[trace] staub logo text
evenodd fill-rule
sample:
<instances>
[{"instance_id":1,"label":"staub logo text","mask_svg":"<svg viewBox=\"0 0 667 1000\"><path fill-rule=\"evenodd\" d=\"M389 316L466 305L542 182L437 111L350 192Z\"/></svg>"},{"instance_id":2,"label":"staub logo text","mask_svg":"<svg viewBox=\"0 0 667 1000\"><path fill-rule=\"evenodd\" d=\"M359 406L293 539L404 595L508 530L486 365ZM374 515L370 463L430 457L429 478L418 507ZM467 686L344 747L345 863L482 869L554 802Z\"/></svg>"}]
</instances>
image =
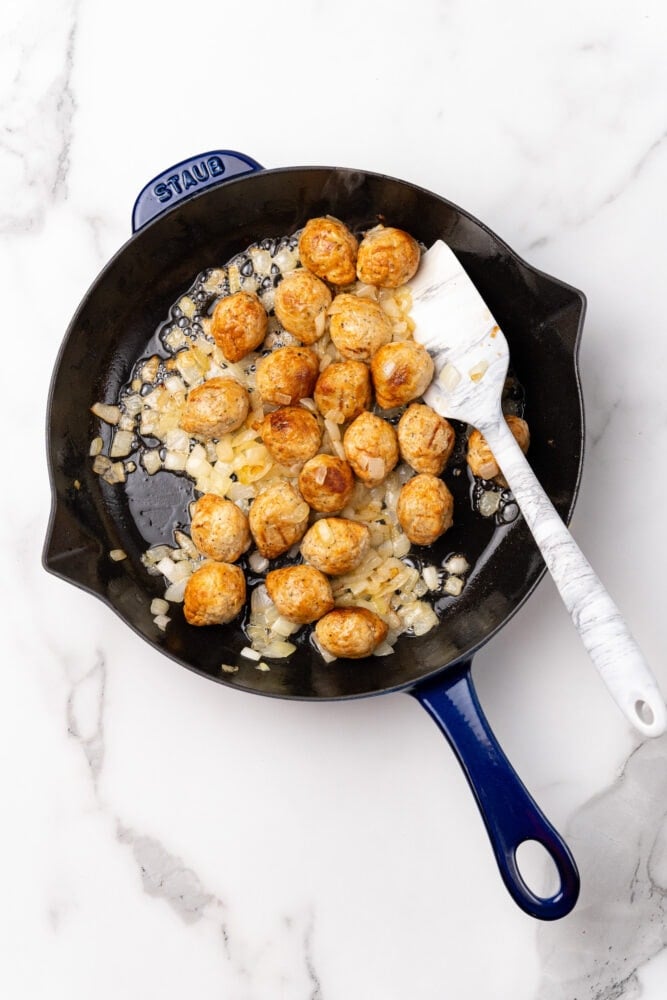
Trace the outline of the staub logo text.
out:
<instances>
[{"instance_id":1,"label":"staub logo text","mask_svg":"<svg viewBox=\"0 0 667 1000\"><path fill-rule=\"evenodd\" d=\"M191 188L196 187L215 177L222 175L226 171L221 157L213 155L196 163L191 163L189 167L175 172L153 187L153 193L160 203L168 202L174 195L179 195Z\"/></svg>"}]
</instances>

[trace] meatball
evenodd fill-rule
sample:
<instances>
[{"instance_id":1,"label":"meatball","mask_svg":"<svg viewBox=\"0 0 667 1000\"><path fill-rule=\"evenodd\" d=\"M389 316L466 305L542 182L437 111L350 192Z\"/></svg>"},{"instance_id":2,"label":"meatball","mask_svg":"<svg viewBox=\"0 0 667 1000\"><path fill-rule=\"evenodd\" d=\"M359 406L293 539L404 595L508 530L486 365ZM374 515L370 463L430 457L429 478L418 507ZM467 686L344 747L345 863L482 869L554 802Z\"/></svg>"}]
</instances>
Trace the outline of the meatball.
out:
<instances>
[{"instance_id":1,"label":"meatball","mask_svg":"<svg viewBox=\"0 0 667 1000\"><path fill-rule=\"evenodd\" d=\"M264 402L282 405L296 404L302 398L311 397L319 374L319 361L317 355L310 348L290 346L279 348L260 360L257 369L257 388Z\"/></svg>"},{"instance_id":2,"label":"meatball","mask_svg":"<svg viewBox=\"0 0 667 1000\"><path fill-rule=\"evenodd\" d=\"M393 426L381 418L369 412L364 412L351 423L343 436L343 445L346 457L357 477L366 485L370 487L380 485L397 464L399 455L397 437Z\"/></svg>"},{"instance_id":3,"label":"meatball","mask_svg":"<svg viewBox=\"0 0 667 1000\"><path fill-rule=\"evenodd\" d=\"M224 624L233 620L240 612L245 601L246 591L244 572L237 566L222 562L206 563L190 576L185 587L184 602L184 614L188 623L198 626Z\"/></svg>"},{"instance_id":4,"label":"meatball","mask_svg":"<svg viewBox=\"0 0 667 1000\"><path fill-rule=\"evenodd\" d=\"M235 504L214 494L205 494L196 501L192 508L191 531L192 540L199 551L213 560L229 563L236 562L249 547L251 540L247 517Z\"/></svg>"},{"instance_id":5,"label":"meatball","mask_svg":"<svg viewBox=\"0 0 667 1000\"><path fill-rule=\"evenodd\" d=\"M331 293L325 283L303 267L287 275L278 286L275 293L274 307L277 318L285 329L303 343L311 344L318 340L325 332L326 313L332 301Z\"/></svg>"},{"instance_id":6,"label":"meatball","mask_svg":"<svg viewBox=\"0 0 667 1000\"><path fill-rule=\"evenodd\" d=\"M267 574L265 582L269 596L282 616L295 623L304 624L315 621L334 608L334 600L331 586L328 578L316 568L306 565L298 565L275 570Z\"/></svg>"},{"instance_id":7,"label":"meatball","mask_svg":"<svg viewBox=\"0 0 667 1000\"><path fill-rule=\"evenodd\" d=\"M424 546L432 543L452 526L454 498L443 481L431 474L421 473L406 482L400 491L397 503L397 515L404 532L413 544Z\"/></svg>"},{"instance_id":8,"label":"meatball","mask_svg":"<svg viewBox=\"0 0 667 1000\"><path fill-rule=\"evenodd\" d=\"M500 475L500 469L485 439L478 429L474 429L470 435L468 442L467 462L474 475L486 480L494 479ZM524 454L528 451L530 440L530 435L527 422L518 416L508 415L505 419L514 437Z\"/></svg>"},{"instance_id":9,"label":"meatball","mask_svg":"<svg viewBox=\"0 0 667 1000\"><path fill-rule=\"evenodd\" d=\"M348 361L330 364L319 377L314 392L315 403L322 414L329 419L337 423L343 423L353 419L370 407L372 399L370 375L367 365L360 361Z\"/></svg>"},{"instance_id":10,"label":"meatball","mask_svg":"<svg viewBox=\"0 0 667 1000\"><path fill-rule=\"evenodd\" d=\"M351 571L362 561L370 546L370 532L366 525L346 519L333 517L317 520L306 533L301 544L301 553L304 559L322 572L331 575L342 575Z\"/></svg>"},{"instance_id":11,"label":"meatball","mask_svg":"<svg viewBox=\"0 0 667 1000\"><path fill-rule=\"evenodd\" d=\"M270 486L255 498L250 508L249 517L250 530L261 555L270 560L286 552L303 537L308 525L309 507L294 488L287 482L281 481Z\"/></svg>"},{"instance_id":12,"label":"meatball","mask_svg":"<svg viewBox=\"0 0 667 1000\"><path fill-rule=\"evenodd\" d=\"M429 473L437 476L443 471L450 457L455 444L455 433L450 423L429 406L425 404L413 403L404 412L399 422L397 432L400 456L418 473Z\"/></svg>"},{"instance_id":13,"label":"meatball","mask_svg":"<svg viewBox=\"0 0 667 1000\"><path fill-rule=\"evenodd\" d=\"M299 253L302 264L317 276L339 286L350 284L355 281L358 241L344 224L331 216L327 216L309 220L303 230L299 240Z\"/></svg>"},{"instance_id":14,"label":"meatball","mask_svg":"<svg viewBox=\"0 0 667 1000\"><path fill-rule=\"evenodd\" d=\"M266 336L268 321L267 313L257 295L243 291L239 291L218 301L213 311L211 327L211 335L229 362L237 362L259 346Z\"/></svg>"},{"instance_id":15,"label":"meatball","mask_svg":"<svg viewBox=\"0 0 667 1000\"><path fill-rule=\"evenodd\" d=\"M385 410L395 408L423 395L432 379L434 371L434 363L427 350L421 345L413 341L401 341L388 344L380 348L373 358L371 364L371 372L378 406Z\"/></svg>"},{"instance_id":16,"label":"meatball","mask_svg":"<svg viewBox=\"0 0 667 1000\"><path fill-rule=\"evenodd\" d=\"M245 420L249 409L249 397L245 388L231 378L222 376L213 378L190 390L180 421L182 429L188 433L204 437L217 438L240 427Z\"/></svg>"},{"instance_id":17,"label":"meatball","mask_svg":"<svg viewBox=\"0 0 667 1000\"><path fill-rule=\"evenodd\" d=\"M364 283L387 288L395 288L409 281L417 271L420 259L420 249L416 241L408 233L396 228L379 226L366 233L359 246L357 262L357 277Z\"/></svg>"},{"instance_id":18,"label":"meatball","mask_svg":"<svg viewBox=\"0 0 667 1000\"><path fill-rule=\"evenodd\" d=\"M368 656L387 638L388 626L378 615L364 608L354 607L345 608L336 608L318 621L315 630L316 637L321 647L333 656L357 659Z\"/></svg>"},{"instance_id":19,"label":"meatball","mask_svg":"<svg viewBox=\"0 0 667 1000\"><path fill-rule=\"evenodd\" d=\"M343 358L350 360L369 361L380 348L391 341L392 331L390 321L378 303L371 299L343 292L334 299L329 311L330 317L330 337Z\"/></svg>"},{"instance_id":20,"label":"meatball","mask_svg":"<svg viewBox=\"0 0 667 1000\"><path fill-rule=\"evenodd\" d=\"M318 452L321 443L322 433L317 417L303 407L285 406L273 411L264 418L260 430L262 440L276 461L287 466L304 463Z\"/></svg>"},{"instance_id":21,"label":"meatball","mask_svg":"<svg viewBox=\"0 0 667 1000\"><path fill-rule=\"evenodd\" d=\"M348 463L336 457L324 454L319 454L307 461L300 472L298 484L302 496L313 510L326 513L336 513L345 507L354 489L354 475Z\"/></svg>"}]
</instances>

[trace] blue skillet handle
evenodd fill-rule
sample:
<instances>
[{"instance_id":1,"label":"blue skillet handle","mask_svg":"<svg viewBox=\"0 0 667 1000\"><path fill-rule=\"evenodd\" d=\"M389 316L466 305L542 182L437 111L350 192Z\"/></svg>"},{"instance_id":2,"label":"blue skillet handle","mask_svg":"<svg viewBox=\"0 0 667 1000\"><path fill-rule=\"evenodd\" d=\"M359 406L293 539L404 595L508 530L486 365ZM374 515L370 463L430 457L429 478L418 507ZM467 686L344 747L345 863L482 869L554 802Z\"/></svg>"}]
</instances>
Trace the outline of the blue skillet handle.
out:
<instances>
[{"instance_id":1,"label":"blue skillet handle","mask_svg":"<svg viewBox=\"0 0 667 1000\"><path fill-rule=\"evenodd\" d=\"M132 215L132 230L135 232L168 209L207 188L215 186L237 176L254 172L264 169L259 163L247 155L232 150L219 150L205 153L182 161L164 171L155 177L142 189L135 202Z\"/></svg>"},{"instance_id":2,"label":"blue skillet handle","mask_svg":"<svg viewBox=\"0 0 667 1000\"><path fill-rule=\"evenodd\" d=\"M575 862L567 846L531 797L500 747L482 711L470 675L471 662L466 662L451 674L447 671L444 677L418 685L410 692L430 714L450 742L474 794L487 829L503 881L514 900L529 915L544 920L553 920L563 917L572 910L578 898L580 882ZM556 865L561 885L553 897L542 898L533 893L521 876L516 859L516 852L521 842L535 840L544 847Z\"/></svg>"}]
</instances>

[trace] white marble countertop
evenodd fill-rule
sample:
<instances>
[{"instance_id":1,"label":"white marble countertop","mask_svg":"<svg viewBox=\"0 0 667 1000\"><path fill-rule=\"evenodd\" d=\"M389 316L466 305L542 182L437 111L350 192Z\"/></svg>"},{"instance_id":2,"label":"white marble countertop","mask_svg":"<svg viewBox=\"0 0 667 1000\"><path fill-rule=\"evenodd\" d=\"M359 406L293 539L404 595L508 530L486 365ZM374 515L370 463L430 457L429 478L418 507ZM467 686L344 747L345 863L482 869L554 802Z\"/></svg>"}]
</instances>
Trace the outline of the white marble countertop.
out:
<instances>
[{"instance_id":1,"label":"white marble countertop","mask_svg":"<svg viewBox=\"0 0 667 1000\"><path fill-rule=\"evenodd\" d=\"M217 147L242 150L268 166L333 163L388 173L438 192L481 218L531 263L585 291L589 305L580 356L587 419L587 453L573 533L626 615L664 691L667 687L664 634L664 524L667 348L664 334L666 9L658 0L635 4L426 3L226 5L204 0L190 8L80 0L27 0L4 11L1 56L0 218L5 356L3 404L8 443L2 523L4 620L0 719L3 887L0 923L0 993L11 998L229 998L235 1000L471 1000L487 996L529 1000L662 1000L667 969L667 737L644 743L631 731L594 672L549 579L475 661L473 674L486 713L518 773L574 851L582 877L581 899L572 915L548 925L518 911L500 881L481 821L456 761L436 729L413 700L399 694L344 703L306 704L246 696L198 677L154 652L101 603L44 572L40 560L50 502L44 455L45 403L53 364L68 320L99 269L127 238L133 198L150 176L186 156Z\"/></svg>"}]
</instances>

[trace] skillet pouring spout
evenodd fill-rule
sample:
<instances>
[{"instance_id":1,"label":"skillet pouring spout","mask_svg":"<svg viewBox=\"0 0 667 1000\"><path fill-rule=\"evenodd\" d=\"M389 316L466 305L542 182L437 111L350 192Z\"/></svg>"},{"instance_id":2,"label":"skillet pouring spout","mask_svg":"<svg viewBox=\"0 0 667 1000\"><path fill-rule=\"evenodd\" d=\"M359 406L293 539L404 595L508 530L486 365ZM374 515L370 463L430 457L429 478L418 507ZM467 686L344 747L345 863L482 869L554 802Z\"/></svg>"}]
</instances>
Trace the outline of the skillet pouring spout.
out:
<instances>
[{"instance_id":1,"label":"skillet pouring spout","mask_svg":"<svg viewBox=\"0 0 667 1000\"><path fill-rule=\"evenodd\" d=\"M567 915L575 905L579 895L580 881L575 861L566 843L541 811L517 775L494 735L482 710L473 684L468 660L435 679L418 685L410 692L429 713L448 740L462 768L473 793L488 833L501 876L510 894L520 908L533 917L543 920L555 920ZM549 897L540 897L528 886L517 864L517 850L526 842L538 842L555 864L560 883L558 890Z\"/></svg>"}]
</instances>

